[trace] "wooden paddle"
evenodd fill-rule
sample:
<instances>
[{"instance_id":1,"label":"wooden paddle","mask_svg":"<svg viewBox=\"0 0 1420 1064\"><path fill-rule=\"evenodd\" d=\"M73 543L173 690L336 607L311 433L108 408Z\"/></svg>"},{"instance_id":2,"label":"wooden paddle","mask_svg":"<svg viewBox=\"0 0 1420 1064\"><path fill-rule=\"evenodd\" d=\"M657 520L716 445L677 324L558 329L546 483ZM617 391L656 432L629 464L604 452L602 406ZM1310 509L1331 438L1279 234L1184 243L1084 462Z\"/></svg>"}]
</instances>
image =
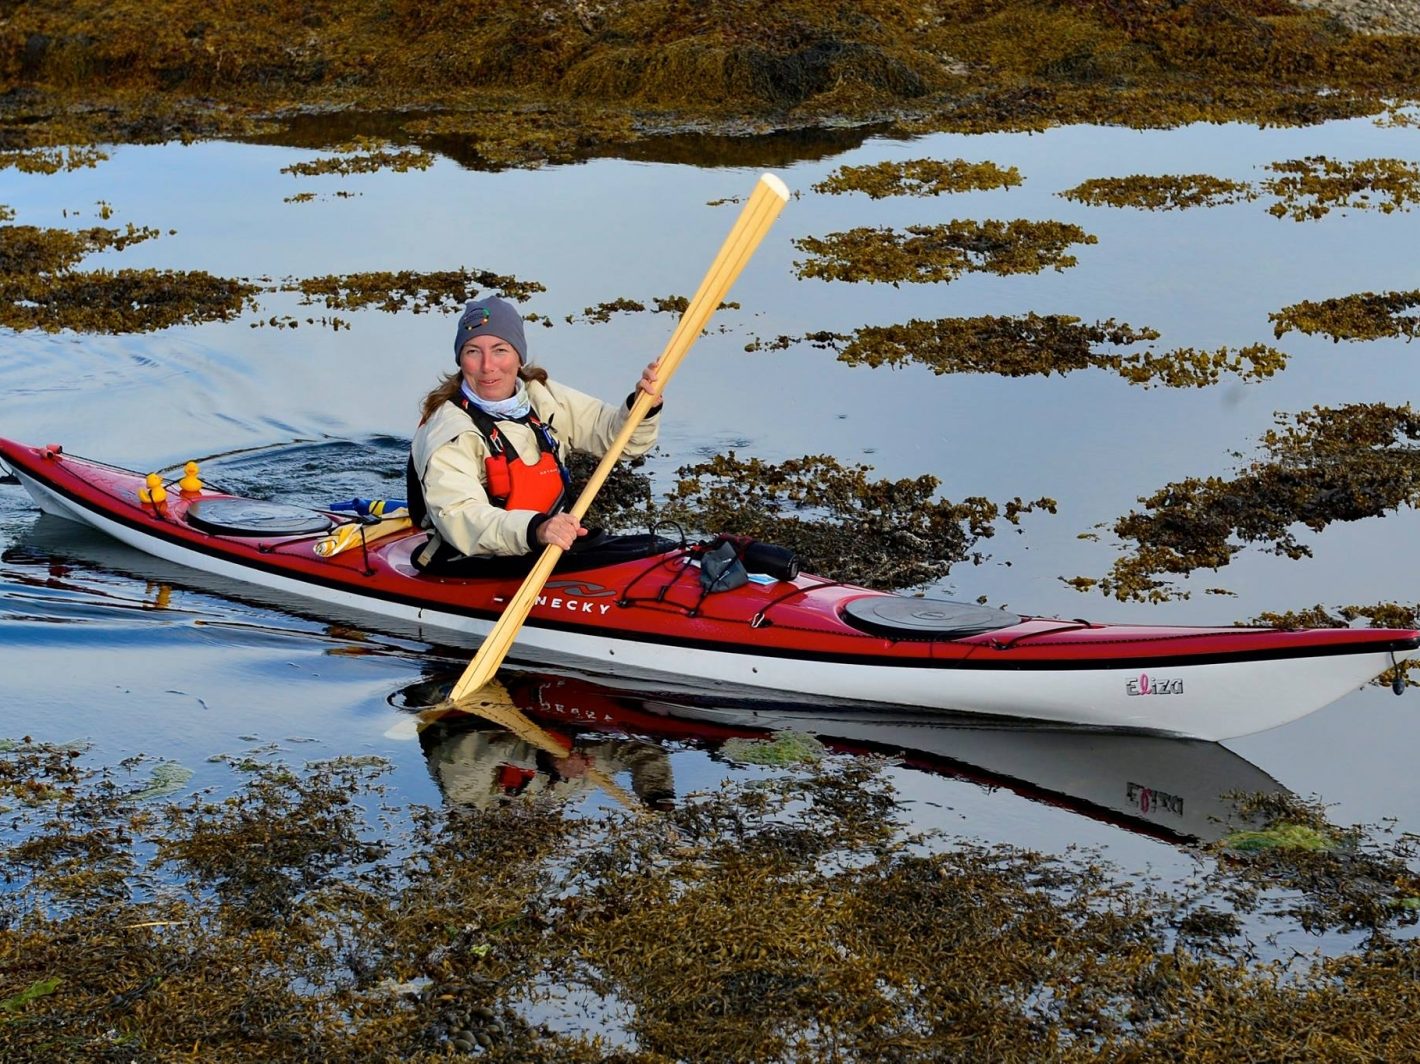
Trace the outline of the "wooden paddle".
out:
<instances>
[{"instance_id":1,"label":"wooden paddle","mask_svg":"<svg viewBox=\"0 0 1420 1064\"><path fill-rule=\"evenodd\" d=\"M657 388L662 391L788 200L788 190L778 176L763 174L690 303L657 364ZM549 544L452 690L449 698L455 703L484 686L495 675L563 551L554 544ZM581 521L631 437L659 396L640 391L623 426L569 512Z\"/></svg>"}]
</instances>

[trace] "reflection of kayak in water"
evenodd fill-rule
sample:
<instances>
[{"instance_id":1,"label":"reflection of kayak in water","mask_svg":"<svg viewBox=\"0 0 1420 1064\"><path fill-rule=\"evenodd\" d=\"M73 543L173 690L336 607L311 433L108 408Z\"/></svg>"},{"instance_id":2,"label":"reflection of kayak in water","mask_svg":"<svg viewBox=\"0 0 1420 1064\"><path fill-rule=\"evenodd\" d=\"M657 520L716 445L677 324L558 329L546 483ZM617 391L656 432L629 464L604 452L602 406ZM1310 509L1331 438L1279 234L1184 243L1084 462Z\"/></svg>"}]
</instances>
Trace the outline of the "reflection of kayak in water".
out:
<instances>
[{"instance_id":1,"label":"reflection of kayak in water","mask_svg":"<svg viewBox=\"0 0 1420 1064\"><path fill-rule=\"evenodd\" d=\"M839 701L1222 739L1270 728L1308 714L1362 685L1420 648L1420 631L1368 629L1195 628L1105 624L1027 617L966 603L886 594L784 570L709 594L701 582L702 544L679 547L647 536L610 539L600 547L567 556L521 628L514 651L520 660L567 666L622 679L651 678L696 689L712 684L765 697ZM425 535L402 525L375 524L354 536L343 517L321 511L169 485L158 505L141 475L61 453L0 440L0 457L46 511L93 526L134 548L202 571L313 600L476 641L487 635L522 583L521 571L457 577L423 575L409 561ZM336 554L323 550L334 534L359 545Z\"/></svg>"},{"instance_id":2,"label":"reflection of kayak in water","mask_svg":"<svg viewBox=\"0 0 1420 1064\"><path fill-rule=\"evenodd\" d=\"M1229 795L1287 793L1285 788L1263 770L1217 743L1139 734L1031 726L983 727L973 719L925 720L919 715L806 704L790 706L651 697L568 677L513 674L506 683L512 703L573 750L590 752L609 776L627 772L637 797L672 795L669 763L657 742L676 742L716 751L731 739L768 739L777 731L812 733L832 752L888 754L912 769L1004 787L1022 796L1148 835L1176 841L1220 839L1239 819ZM571 793L555 767L556 758L475 717L450 716L425 728L420 736L433 773L451 801L485 804L495 796L527 792ZM449 676L428 679L401 692L395 703L413 709L440 701L453 679ZM539 778L523 779L501 767L507 763Z\"/></svg>"}]
</instances>

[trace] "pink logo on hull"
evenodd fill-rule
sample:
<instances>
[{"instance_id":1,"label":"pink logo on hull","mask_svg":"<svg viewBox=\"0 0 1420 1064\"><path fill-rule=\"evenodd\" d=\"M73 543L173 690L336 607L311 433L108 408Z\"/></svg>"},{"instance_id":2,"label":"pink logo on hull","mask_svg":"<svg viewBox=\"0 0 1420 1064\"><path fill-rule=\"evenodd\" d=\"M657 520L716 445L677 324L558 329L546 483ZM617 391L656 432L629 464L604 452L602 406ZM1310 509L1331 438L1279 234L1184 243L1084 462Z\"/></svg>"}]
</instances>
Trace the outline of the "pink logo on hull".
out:
<instances>
[{"instance_id":1,"label":"pink logo on hull","mask_svg":"<svg viewBox=\"0 0 1420 1064\"><path fill-rule=\"evenodd\" d=\"M1162 679L1158 678L1151 679L1147 673L1141 673L1137 679L1126 680L1126 693L1130 696L1142 696L1183 694L1183 680L1179 678Z\"/></svg>"}]
</instances>

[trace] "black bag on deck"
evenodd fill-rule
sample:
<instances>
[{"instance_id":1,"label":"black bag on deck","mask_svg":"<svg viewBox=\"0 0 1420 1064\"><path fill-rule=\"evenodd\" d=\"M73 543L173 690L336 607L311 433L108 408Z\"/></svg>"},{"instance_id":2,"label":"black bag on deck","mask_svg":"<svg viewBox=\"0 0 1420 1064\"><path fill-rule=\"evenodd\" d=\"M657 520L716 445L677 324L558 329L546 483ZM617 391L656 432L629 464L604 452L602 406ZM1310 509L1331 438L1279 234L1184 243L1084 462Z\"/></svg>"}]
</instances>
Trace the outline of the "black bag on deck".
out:
<instances>
[{"instance_id":1,"label":"black bag on deck","mask_svg":"<svg viewBox=\"0 0 1420 1064\"><path fill-rule=\"evenodd\" d=\"M702 555L700 577L703 590L706 594L734 589L748 583L748 572L739 558L733 543L727 540Z\"/></svg>"}]
</instances>

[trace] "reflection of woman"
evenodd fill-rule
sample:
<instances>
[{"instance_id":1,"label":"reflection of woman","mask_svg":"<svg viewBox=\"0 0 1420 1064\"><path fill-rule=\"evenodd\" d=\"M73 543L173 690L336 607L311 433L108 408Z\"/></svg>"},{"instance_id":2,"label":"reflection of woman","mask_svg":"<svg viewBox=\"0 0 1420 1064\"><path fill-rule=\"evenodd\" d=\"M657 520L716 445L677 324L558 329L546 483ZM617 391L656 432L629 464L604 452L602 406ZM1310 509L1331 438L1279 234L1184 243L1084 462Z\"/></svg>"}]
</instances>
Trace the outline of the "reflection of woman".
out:
<instances>
[{"instance_id":1,"label":"reflection of woman","mask_svg":"<svg viewBox=\"0 0 1420 1064\"><path fill-rule=\"evenodd\" d=\"M522 555L549 543L568 550L587 531L573 515L559 511L568 480L563 458L565 449L603 456L625 423L636 393L623 405L611 405L549 380L545 370L525 365L527 350L522 317L507 301L494 297L467 303L453 342L457 368L423 399L421 422L412 442L408 481L411 517L432 531L429 544L415 561L421 568L440 567L463 558ZM631 458L648 452L656 440L658 403L632 434L625 453ZM657 377L654 362L645 369L636 387L654 395Z\"/></svg>"},{"instance_id":2,"label":"reflection of woman","mask_svg":"<svg viewBox=\"0 0 1420 1064\"><path fill-rule=\"evenodd\" d=\"M430 771L449 804L488 808L498 802L521 796L571 800L596 789L595 778L612 779L622 772L629 773L633 793L648 807L666 809L674 800L674 786L668 753L658 745L631 739L595 739L575 745L566 739L567 754L558 757L502 729L457 727L438 722L425 728L420 737Z\"/></svg>"}]
</instances>

